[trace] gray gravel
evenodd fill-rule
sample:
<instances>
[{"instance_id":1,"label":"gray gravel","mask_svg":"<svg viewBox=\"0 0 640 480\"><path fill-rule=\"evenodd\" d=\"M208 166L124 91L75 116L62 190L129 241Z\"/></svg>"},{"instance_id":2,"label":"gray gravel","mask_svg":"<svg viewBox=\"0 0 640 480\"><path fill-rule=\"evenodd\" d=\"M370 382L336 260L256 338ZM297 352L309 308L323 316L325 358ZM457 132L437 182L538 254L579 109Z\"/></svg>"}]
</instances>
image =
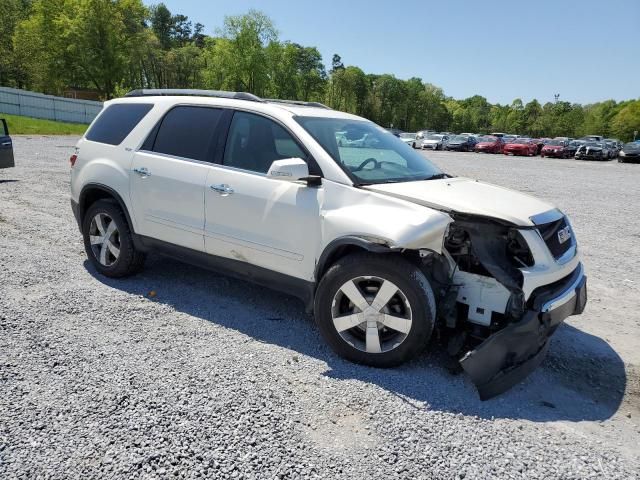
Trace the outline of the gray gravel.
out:
<instances>
[{"instance_id":1,"label":"gray gravel","mask_svg":"<svg viewBox=\"0 0 640 480\"><path fill-rule=\"evenodd\" d=\"M512 391L483 404L466 376L449 374L444 353L436 346L406 367L382 371L350 364L330 353L297 299L153 255L141 275L118 282L98 276L88 265L68 201L68 157L75 139L66 137L19 137L15 139L17 167L0 173L0 478L383 478L508 478L529 479L638 478L640 470L636 448L640 440L638 380L640 319L638 313L640 237L637 219L640 165L596 164L575 161L434 152L428 155L450 172L480 178L533 193L556 203L572 216L590 277L590 303L583 317L574 317L558 331L544 366Z\"/></svg>"}]
</instances>

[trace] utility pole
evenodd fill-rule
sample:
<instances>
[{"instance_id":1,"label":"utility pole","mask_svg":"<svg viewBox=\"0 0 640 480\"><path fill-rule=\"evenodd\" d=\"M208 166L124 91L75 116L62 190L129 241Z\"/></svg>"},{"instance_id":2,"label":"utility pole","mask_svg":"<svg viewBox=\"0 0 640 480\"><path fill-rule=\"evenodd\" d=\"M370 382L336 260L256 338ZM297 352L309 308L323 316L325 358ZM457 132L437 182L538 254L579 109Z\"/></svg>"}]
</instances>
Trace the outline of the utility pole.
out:
<instances>
[{"instance_id":1,"label":"utility pole","mask_svg":"<svg viewBox=\"0 0 640 480\"><path fill-rule=\"evenodd\" d=\"M554 95L555 103L558 103L560 95L559 93L558 93Z\"/></svg>"}]
</instances>

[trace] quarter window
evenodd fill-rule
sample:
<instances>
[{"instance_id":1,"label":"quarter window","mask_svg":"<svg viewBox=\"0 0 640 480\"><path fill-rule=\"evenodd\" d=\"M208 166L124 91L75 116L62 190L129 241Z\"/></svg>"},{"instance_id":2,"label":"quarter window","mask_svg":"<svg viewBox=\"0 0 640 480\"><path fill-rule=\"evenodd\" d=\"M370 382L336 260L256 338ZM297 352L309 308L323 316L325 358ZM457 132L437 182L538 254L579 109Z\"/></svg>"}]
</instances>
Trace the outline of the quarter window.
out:
<instances>
[{"instance_id":1,"label":"quarter window","mask_svg":"<svg viewBox=\"0 0 640 480\"><path fill-rule=\"evenodd\" d=\"M223 160L223 164L232 167L263 173L267 173L273 161L288 158L300 158L307 161L307 156L290 134L281 126L275 122L262 116L238 111L234 115L231 123Z\"/></svg>"},{"instance_id":2,"label":"quarter window","mask_svg":"<svg viewBox=\"0 0 640 480\"><path fill-rule=\"evenodd\" d=\"M133 129L152 108L153 104L146 104L122 103L108 106L99 116L87 133L85 137L88 140L101 143L113 145L118 145L130 134Z\"/></svg>"},{"instance_id":3,"label":"quarter window","mask_svg":"<svg viewBox=\"0 0 640 480\"><path fill-rule=\"evenodd\" d=\"M165 115L158 129L152 150L156 152L191 159L203 161L212 161L212 142L214 141L215 133L222 115L222 110L214 108L193 106L176 106Z\"/></svg>"}]
</instances>

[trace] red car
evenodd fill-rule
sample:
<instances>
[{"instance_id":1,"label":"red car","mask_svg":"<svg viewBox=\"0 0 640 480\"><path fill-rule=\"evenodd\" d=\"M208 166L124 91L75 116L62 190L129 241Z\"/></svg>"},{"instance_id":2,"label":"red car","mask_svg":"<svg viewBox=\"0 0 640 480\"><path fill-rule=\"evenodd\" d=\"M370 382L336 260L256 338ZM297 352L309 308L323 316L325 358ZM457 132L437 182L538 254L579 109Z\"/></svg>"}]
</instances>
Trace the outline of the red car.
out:
<instances>
[{"instance_id":1,"label":"red car","mask_svg":"<svg viewBox=\"0 0 640 480\"><path fill-rule=\"evenodd\" d=\"M536 142L529 138L518 138L513 140L509 143L505 144L503 148L503 153L506 155L516 155L533 156L537 155L538 147Z\"/></svg>"},{"instance_id":2,"label":"red car","mask_svg":"<svg viewBox=\"0 0 640 480\"><path fill-rule=\"evenodd\" d=\"M540 153L541 157L568 158L573 157L576 151L576 148L566 141L562 140L551 140L543 147Z\"/></svg>"},{"instance_id":3,"label":"red car","mask_svg":"<svg viewBox=\"0 0 640 480\"><path fill-rule=\"evenodd\" d=\"M504 144L503 140L499 137L491 136L484 136L479 138L478 143L475 145L474 152L493 153L501 153L503 148Z\"/></svg>"},{"instance_id":4,"label":"red car","mask_svg":"<svg viewBox=\"0 0 640 480\"><path fill-rule=\"evenodd\" d=\"M538 138L533 140L536 143L538 147L537 154L540 154L545 145L550 141L552 140L548 138Z\"/></svg>"}]
</instances>

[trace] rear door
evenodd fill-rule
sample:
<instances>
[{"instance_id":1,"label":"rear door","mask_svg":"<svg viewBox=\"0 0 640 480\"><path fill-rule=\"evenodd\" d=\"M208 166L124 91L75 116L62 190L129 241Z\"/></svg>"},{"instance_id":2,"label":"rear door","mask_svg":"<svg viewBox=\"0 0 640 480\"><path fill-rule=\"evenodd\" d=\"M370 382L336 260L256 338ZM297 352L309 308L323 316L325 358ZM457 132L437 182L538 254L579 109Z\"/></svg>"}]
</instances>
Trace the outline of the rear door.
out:
<instances>
[{"instance_id":1,"label":"rear door","mask_svg":"<svg viewBox=\"0 0 640 480\"><path fill-rule=\"evenodd\" d=\"M214 156L218 131L224 111L220 108L191 105L178 105L171 109L151 133L139 151L135 153L130 173L131 201L138 228L138 234L165 242L199 251L204 251L204 191L207 174Z\"/></svg>"},{"instance_id":2,"label":"rear door","mask_svg":"<svg viewBox=\"0 0 640 480\"><path fill-rule=\"evenodd\" d=\"M12 140L9 134L7 123L5 119L0 119L0 168L10 168L15 166L14 159Z\"/></svg>"}]
</instances>

